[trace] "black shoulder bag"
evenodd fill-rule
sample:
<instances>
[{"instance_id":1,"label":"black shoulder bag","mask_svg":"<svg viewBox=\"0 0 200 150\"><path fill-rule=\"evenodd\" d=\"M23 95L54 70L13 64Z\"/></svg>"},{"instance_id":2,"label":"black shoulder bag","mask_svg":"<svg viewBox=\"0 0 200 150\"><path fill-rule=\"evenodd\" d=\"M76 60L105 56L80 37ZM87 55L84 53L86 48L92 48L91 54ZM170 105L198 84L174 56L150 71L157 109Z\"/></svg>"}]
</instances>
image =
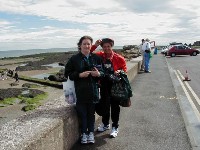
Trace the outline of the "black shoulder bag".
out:
<instances>
[{"instance_id":1,"label":"black shoulder bag","mask_svg":"<svg viewBox=\"0 0 200 150\"><path fill-rule=\"evenodd\" d=\"M132 90L127 76L122 70L121 73L119 75L121 79L117 82L113 82L113 84L111 90L111 95L113 99L118 100L120 101L120 105L123 107L129 107L131 104L130 97L132 97Z\"/></svg>"}]
</instances>

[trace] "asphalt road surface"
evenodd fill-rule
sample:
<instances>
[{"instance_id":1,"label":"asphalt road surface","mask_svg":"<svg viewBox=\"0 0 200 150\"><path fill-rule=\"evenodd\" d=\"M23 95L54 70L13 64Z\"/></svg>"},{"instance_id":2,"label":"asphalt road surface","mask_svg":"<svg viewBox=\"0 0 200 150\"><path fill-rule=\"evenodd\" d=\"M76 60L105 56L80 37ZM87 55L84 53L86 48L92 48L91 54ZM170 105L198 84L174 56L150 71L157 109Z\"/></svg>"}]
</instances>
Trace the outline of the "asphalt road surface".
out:
<instances>
[{"instance_id":1,"label":"asphalt road surface","mask_svg":"<svg viewBox=\"0 0 200 150\"><path fill-rule=\"evenodd\" d=\"M184 56L180 55L182 56L172 57L166 57L166 59L170 67L176 72L178 76L182 79L181 77L183 77L184 80L187 75L188 77L191 81L189 81L186 83L184 83L185 86L190 93L192 99L195 105L199 112L200 112L200 99L199 101L200 93L200 85L199 87L200 81L200 55L194 56ZM195 96L195 97L193 96L194 94ZM187 70L187 74L186 72Z\"/></svg>"}]
</instances>

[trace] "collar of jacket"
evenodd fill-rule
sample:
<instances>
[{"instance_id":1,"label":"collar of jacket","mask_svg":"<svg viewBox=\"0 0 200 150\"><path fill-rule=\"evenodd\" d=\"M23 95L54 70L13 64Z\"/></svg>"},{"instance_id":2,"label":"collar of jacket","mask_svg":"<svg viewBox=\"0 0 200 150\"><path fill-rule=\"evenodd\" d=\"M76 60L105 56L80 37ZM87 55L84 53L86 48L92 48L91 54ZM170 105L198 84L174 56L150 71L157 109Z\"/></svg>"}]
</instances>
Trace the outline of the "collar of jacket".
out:
<instances>
[{"instance_id":1,"label":"collar of jacket","mask_svg":"<svg viewBox=\"0 0 200 150\"><path fill-rule=\"evenodd\" d=\"M108 59L112 60L114 55L114 53L112 49L111 53L106 54L104 51L103 57L104 59Z\"/></svg>"},{"instance_id":2,"label":"collar of jacket","mask_svg":"<svg viewBox=\"0 0 200 150\"><path fill-rule=\"evenodd\" d=\"M91 53L90 52L88 57L83 54L80 52L79 53L82 58L87 58L91 57Z\"/></svg>"}]
</instances>

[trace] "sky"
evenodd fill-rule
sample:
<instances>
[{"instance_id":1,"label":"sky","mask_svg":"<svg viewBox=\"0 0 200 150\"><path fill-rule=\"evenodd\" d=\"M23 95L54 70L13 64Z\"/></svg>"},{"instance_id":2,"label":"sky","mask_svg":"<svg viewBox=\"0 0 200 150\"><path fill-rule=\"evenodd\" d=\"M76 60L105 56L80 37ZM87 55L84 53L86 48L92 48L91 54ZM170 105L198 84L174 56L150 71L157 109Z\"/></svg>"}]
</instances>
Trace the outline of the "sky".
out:
<instances>
[{"instance_id":1,"label":"sky","mask_svg":"<svg viewBox=\"0 0 200 150\"><path fill-rule=\"evenodd\" d=\"M85 35L91 36L95 40L107 37L114 39L115 43L115 46L132 45L139 45L142 39L148 38L152 41L155 41L156 45L166 45L171 42L193 43L200 40L200 4L199 0L84 0L6 0L0 0L0 51L15 50L58 48L64 48L77 47L77 43L80 38Z\"/></svg>"}]
</instances>

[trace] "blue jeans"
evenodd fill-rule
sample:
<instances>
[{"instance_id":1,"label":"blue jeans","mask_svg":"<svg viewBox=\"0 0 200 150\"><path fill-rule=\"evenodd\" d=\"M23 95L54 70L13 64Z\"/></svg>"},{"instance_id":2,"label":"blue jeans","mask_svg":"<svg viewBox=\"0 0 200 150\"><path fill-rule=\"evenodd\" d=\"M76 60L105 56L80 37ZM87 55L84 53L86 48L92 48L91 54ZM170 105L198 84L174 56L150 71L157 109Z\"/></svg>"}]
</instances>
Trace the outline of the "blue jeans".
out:
<instances>
[{"instance_id":1,"label":"blue jeans","mask_svg":"<svg viewBox=\"0 0 200 150\"><path fill-rule=\"evenodd\" d=\"M94 132L95 115L95 104L91 103L77 103L76 105L76 109L79 116L80 116L81 122L81 133Z\"/></svg>"},{"instance_id":2,"label":"blue jeans","mask_svg":"<svg viewBox=\"0 0 200 150\"><path fill-rule=\"evenodd\" d=\"M145 51L144 55L144 59L145 67L145 71L149 71L150 61L150 53L146 53Z\"/></svg>"}]
</instances>

